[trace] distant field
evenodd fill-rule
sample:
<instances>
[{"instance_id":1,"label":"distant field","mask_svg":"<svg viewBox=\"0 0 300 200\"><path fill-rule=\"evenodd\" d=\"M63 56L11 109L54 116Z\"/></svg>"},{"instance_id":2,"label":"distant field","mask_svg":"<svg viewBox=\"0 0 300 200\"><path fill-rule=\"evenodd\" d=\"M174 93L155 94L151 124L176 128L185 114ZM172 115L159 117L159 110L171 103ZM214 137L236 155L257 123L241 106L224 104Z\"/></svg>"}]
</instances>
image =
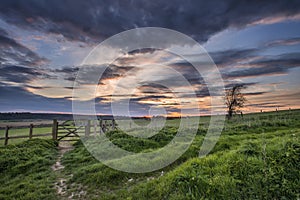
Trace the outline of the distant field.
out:
<instances>
[{"instance_id":1,"label":"distant field","mask_svg":"<svg viewBox=\"0 0 300 200\"><path fill-rule=\"evenodd\" d=\"M22 136L20 135L28 136L27 138L9 139L8 144L17 144L21 142L25 141L29 139L29 127L27 128L11 128L9 131L9 136ZM52 127L35 127L33 130L33 136L36 134L42 134L51 133L52 129ZM0 129L0 137L4 137L5 135L5 131L4 129ZM45 139L49 139L52 137L50 136L42 136L44 137L39 137ZM4 145L4 140L0 140L0 146Z\"/></svg>"},{"instance_id":2,"label":"distant field","mask_svg":"<svg viewBox=\"0 0 300 200\"><path fill-rule=\"evenodd\" d=\"M51 120L23 120L15 121L5 120L1 120L0 123L0 129L4 129L6 126L15 127L25 127L31 125L29 124L33 124L39 126L48 125L50 125L54 122Z\"/></svg>"},{"instance_id":3,"label":"distant field","mask_svg":"<svg viewBox=\"0 0 300 200\"><path fill-rule=\"evenodd\" d=\"M27 120L21 119L23 120L4 120L0 121L0 138L4 138L5 136L5 130L6 126L9 126L9 135L10 137L17 136L27 136L27 138L20 138L14 139L16 138L9 139L8 143L11 144L17 144L21 142L25 141L29 139L29 136L30 124L33 124L33 138L40 138L49 139L52 137L50 136L40 136L36 137L35 135L40 134L51 134L52 132L52 128L53 120L30 119ZM0 146L4 144L4 140L0 140ZM64 121L59 121L60 124Z\"/></svg>"}]
</instances>

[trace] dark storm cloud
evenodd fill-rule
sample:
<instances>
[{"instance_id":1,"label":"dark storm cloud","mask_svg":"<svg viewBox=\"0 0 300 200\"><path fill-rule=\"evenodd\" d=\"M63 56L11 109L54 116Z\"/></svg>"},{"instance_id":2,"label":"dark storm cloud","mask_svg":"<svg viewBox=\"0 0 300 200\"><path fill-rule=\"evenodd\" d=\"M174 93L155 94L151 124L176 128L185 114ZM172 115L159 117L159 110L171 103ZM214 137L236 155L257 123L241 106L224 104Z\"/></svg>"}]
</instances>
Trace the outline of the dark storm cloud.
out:
<instances>
[{"instance_id":1,"label":"dark storm cloud","mask_svg":"<svg viewBox=\"0 0 300 200\"><path fill-rule=\"evenodd\" d=\"M132 66L119 66L111 64L111 65L108 66L104 72L101 77L101 81L103 82L104 80L117 78L122 77L129 71L134 69L135 71L138 70L136 67Z\"/></svg>"},{"instance_id":2,"label":"dark storm cloud","mask_svg":"<svg viewBox=\"0 0 300 200\"><path fill-rule=\"evenodd\" d=\"M19 43L15 40L9 37L9 34L4 30L0 28L0 82L3 81L21 84L27 84L31 81L38 78L45 78L50 77L45 70L41 69L40 65L45 64L48 60L39 56L39 55Z\"/></svg>"},{"instance_id":3,"label":"dark storm cloud","mask_svg":"<svg viewBox=\"0 0 300 200\"><path fill-rule=\"evenodd\" d=\"M225 72L223 73L223 77L228 78L236 78L253 77L269 75L273 75L287 73L288 70L292 68L299 67L300 67L300 53L291 53L289 54L285 54L275 57L269 58L267 57L247 63L248 68L243 68L240 70L233 71L229 72Z\"/></svg>"},{"instance_id":4,"label":"dark storm cloud","mask_svg":"<svg viewBox=\"0 0 300 200\"><path fill-rule=\"evenodd\" d=\"M69 86L71 87L65 87L63 88L73 90L75 88L73 87Z\"/></svg>"},{"instance_id":5,"label":"dark storm cloud","mask_svg":"<svg viewBox=\"0 0 300 200\"><path fill-rule=\"evenodd\" d=\"M43 89L52 88L49 86L42 86L44 87L39 86L25 85L23 86L27 88L38 89Z\"/></svg>"},{"instance_id":6,"label":"dark storm cloud","mask_svg":"<svg viewBox=\"0 0 300 200\"><path fill-rule=\"evenodd\" d=\"M230 66L236 66L239 62L243 63L247 63L248 59L257 57L257 53L261 50L257 49L252 48L254 49L232 49L223 51L211 52L209 54L212 58L214 62L220 70L221 69ZM179 62L170 64L170 66L179 72L193 85L197 85L201 86L206 82L203 78L193 66L188 62L182 61L184 62ZM225 75L222 77L228 78L232 73L228 72L228 69L224 69L223 75ZM189 56L196 57L200 57L204 55L186 55ZM200 66L206 63L199 63L199 67ZM234 77L234 72L233 75Z\"/></svg>"},{"instance_id":7,"label":"dark storm cloud","mask_svg":"<svg viewBox=\"0 0 300 200\"><path fill-rule=\"evenodd\" d=\"M227 66L235 65L240 62L247 62L248 59L254 58L258 56L259 52L263 50L262 48L258 49L259 48L253 48L249 49L231 49L222 51L218 51L208 52L209 55L212 59L215 65L216 64L218 68L229 67ZM180 68L185 68L184 70L188 72L189 73L193 73L192 65L187 62L184 61L180 62L174 63L170 65L176 69L181 70ZM206 57L206 55L202 54L186 54L185 56L197 59L197 58L201 60L202 57ZM196 64L199 64L199 66L207 64L211 64L206 61L202 62L200 61Z\"/></svg>"},{"instance_id":8,"label":"dark storm cloud","mask_svg":"<svg viewBox=\"0 0 300 200\"><path fill-rule=\"evenodd\" d=\"M300 11L300 1L294 1L279 0L253 1L230 0L220 1L215 0L209 1L196 1L190 0L184 1L153 1L143 0L131 1L127 0L111 1L104 0L100 1L89 0L83 1L66 1L54 0L50 1L34 0L23 1L21 0L1 0L0 11L2 16L6 21L23 27L36 29L47 32L63 34L66 39L86 41L90 39L104 39L112 35L122 31L137 27L153 26L169 28L180 31L193 37L200 41L206 41L213 34L229 27L242 27L246 25L270 16L288 16L296 14Z\"/></svg>"},{"instance_id":9,"label":"dark storm cloud","mask_svg":"<svg viewBox=\"0 0 300 200\"><path fill-rule=\"evenodd\" d=\"M64 66L66 67L61 67L63 68L53 70L53 72L60 73L64 73L68 74L73 73L77 73L79 69L79 67L73 66L75 67Z\"/></svg>"},{"instance_id":10,"label":"dark storm cloud","mask_svg":"<svg viewBox=\"0 0 300 200\"><path fill-rule=\"evenodd\" d=\"M139 101L137 102L142 101L159 101L163 99L167 99L170 98L164 95L149 95L147 96L135 98L131 99L134 101Z\"/></svg>"},{"instance_id":11,"label":"dark storm cloud","mask_svg":"<svg viewBox=\"0 0 300 200\"><path fill-rule=\"evenodd\" d=\"M195 97L193 96L200 97L205 97L210 96L210 94L207 87L205 85L201 85L200 89L192 90L194 91L189 90L186 92L177 92L173 91L169 88L165 87L165 86L153 83L152 83L147 84L140 87L139 88L140 91L145 94L154 94L146 96L152 98L171 98L164 95L167 94L173 94L177 96L182 98L185 97L185 98L190 97ZM169 85L172 87L177 87L178 85L179 84L173 81L173 85L169 83ZM164 80L159 83L163 83L166 81ZM179 86L183 86L185 86L183 84ZM169 80L171 79L167 79L167 81ZM190 93L193 92L195 93Z\"/></svg>"},{"instance_id":12,"label":"dark storm cloud","mask_svg":"<svg viewBox=\"0 0 300 200\"><path fill-rule=\"evenodd\" d=\"M268 93L266 92L250 92L248 93L243 93L247 96L257 96L262 95Z\"/></svg>"},{"instance_id":13,"label":"dark storm cloud","mask_svg":"<svg viewBox=\"0 0 300 200\"><path fill-rule=\"evenodd\" d=\"M208 52L213 61L217 66L218 68L222 68L232 66L239 64L244 65L246 64L255 65L255 61L259 64L263 65L265 63L270 63L270 65L274 64L284 63L288 65L293 65L293 63L299 64L299 61L297 53L278 56L282 58L274 57L261 56L260 53L266 50L270 47L276 47L284 45L291 45L300 44L300 38L289 38L291 39L276 40L260 45L259 48L239 49L231 49L223 51ZM188 70L192 73L192 65L187 62L178 62L171 65L176 69L183 70L179 68L185 68L184 70ZM200 58L204 56L203 54L199 55L200 54L188 54L185 56L196 58ZM251 62L249 64L249 60L256 60ZM206 63L199 63L200 65Z\"/></svg>"},{"instance_id":14,"label":"dark storm cloud","mask_svg":"<svg viewBox=\"0 0 300 200\"><path fill-rule=\"evenodd\" d=\"M284 54L276 56L261 56L258 54L266 49L266 48L275 46L295 44L295 43L300 42L299 38L295 38L291 39L281 40L276 40L269 43L263 45L260 49L256 48L250 49L233 49L224 51L214 52L209 53L215 63L219 69L224 79L228 79L250 77L262 76L269 75L282 74L286 73L291 68L300 67L300 53L294 53ZM175 69L184 74L187 80L197 80L199 84L203 83L203 79L197 73L190 63L186 62L180 62L178 63L174 63L170 65ZM201 56L199 55L188 55L191 56ZM231 71L228 67L232 67ZM252 59L254 61L249 61Z\"/></svg>"},{"instance_id":15,"label":"dark storm cloud","mask_svg":"<svg viewBox=\"0 0 300 200\"><path fill-rule=\"evenodd\" d=\"M220 68L222 74L225 79L249 77L269 75L286 73L288 69L300 66L300 53L293 53L270 57L266 56L259 56L259 52L264 50L262 48L260 49L233 49L224 51L214 52L209 53L218 68ZM186 62L178 62L170 65L175 69L180 72L190 81L194 80L200 84L204 81L190 63ZM295 42L298 40L294 39L292 40L274 41L274 42L266 44L265 47L269 47L270 45L275 46L291 42ZM240 67L240 70L228 71L228 69L221 70L222 68L232 66L234 70L237 65ZM191 56L201 56L199 55L188 55ZM251 59L255 61L247 61Z\"/></svg>"},{"instance_id":16,"label":"dark storm cloud","mask_svg":"<svg viewBox=\"0 0 300 200\"><path fill-rule=\"evenodd\" d=\"M144 83L144 84L138 87L139 91L145 94L165 94L172 93L172 91L168 88L158 83Z\"/></svg>"},{"instance_id":17,"label":"dark storm cloud","mask_svg":"<svg viewBox=\"0 0 300 200\"><path fill-rule=\"evenodd\" d=\"M45 74L41 71L40 71L37 69L22 66L10 65L0 65L0 81L7 81L17 83L27 83L35 79L36 78L41 77Z\"/></svg>"},{"instance_id":18,"label":"dark storm cloud","mask_svg":"<svg viewBox=\"0 0 300 200\"><path fill-rule=\"evenodd\" d=\"M15 87L7 85L1 85L0 81L0 110L3 111L25 110L34 111L45 111L43 112L49 111L70 112L72 109L72 103L69 98L73 98L75 97L68 96L61 98L49 98L42 96L34 94L21 87ZM99 103L95 105L98 111L105 111L110 112L112 106L108 103L104 103L99 101L103 99L99 97L92 101L101 102ZM90 103L89 100L85 102Z\"/></svg>"},{"instance_id":19,"label":"dark storm cloud","mask_svg":"<svg viewBox=\"0 0 300 200\"><path fill-rule=\"evenodd\" d=\"M196 96L199 97L219 96L221 94L217 93L213 93L215 92L212 90L210 91L208 87L205 85L203 85L200 87L201 88L194 91ZM224 86L226 90L226 88L232 88L233 86L240 85L244 86L244 88L246 88L258 84L253 82L248 83L236 82L231 82L233 83L229 83ZM247 95L257 95L264 94L264 92L252 92L250 93L245 94ZM183 95L183 97L189 97L192 95L190 94L185 94L187 95Z\"/></svg>"},{"instance_id":20,"label":"dark storm cloud","mask_svg":"<svg viewBox=\"0 0 300 200\"><path fill-rule=\"evenodd\" d=\"M129 55L143 54L148 53L152 53L157 50L153 48L145 48L143 49L138 49L128 52Z\"/></svg>"},{"instance_id":21,"label":"dark storm cloud","mask_svg":"<svg viewBox=\"0 0 300 200\"><path fill-rule=\"evenodd\" d=\"M258 84L257 82L250 82L246 83L234 81L234 82L229 83L225 85L225 88L232 88L232 87L237 85L241 85L245 88L250 87L248 86L252 86Z\"/></svg>"},{"instance_id":22,"label":"dark storm cloud","mask_svg":"<svg viewBox=\"0 0 300 200\"><path fill-rule=\"evenodd\" d=\"M287 70L287 69L283 67L273 66L264 66L266 67L250 68L241 70L230 72L229 72L223 77L230 78L237 78L254 77L263 76L267 75L271 75L284 74Z\"/></svg>"},{"instance_id":23,"label":"dark storm cloud","mask_svg":"<svg viewBox=\"0 0 300 200\"><path fill-rule=\"evenodd\" d=\"M237 63L241 61L245 61L245 59L248 59L256 56L259 50L257 49L231 49L230 50L215 52L208 53L212 58L214 62L218 67L222 67Z\"/></svg>"},{"instance_id":24,"label":"dark storm cloud","mask_svg":"<svg viewBox=\"0 0 300 200\"><path fill-rule=\"evenodd\" d=\"M112 65L100 65L80 66L82 67L74 66L75 67L70 66L66 66L59 69L52 70L52 72L58 76L63 76L64 80L75 81L77 77L78 82L82 84L94 84L97 83L92 81L94 80L99 80L99 84L103 84L103 80L104 81L108 79L113 79L117 78L122 77L129 71L133 69L137 70L137 68L132 66L119 66L111 64ZM80 69L80 74L78 73L79 71ZM102 74L101 76L99 75Z\"/></svg>"},{"instance_id":25,"label":"dark storm cloud","mask_svg":"<svg viewBox=\"0 0 300 200\"><path fill-rule=\"evenodd\" d=\"M71 109L71 102L66 100L62 98L48 98L41 96L33 94L20 87L5 86L3 87L0 86L0 110L3 111L22 110L33 110L37 111L44 110L45 112L45 108L49 111L54 110L58 110L62 112L70 111Z\"/></svg>"},{"instance_id":26,"label":"dark storm cloud","mask_svg":"<svg viewBox=\"0 0 300 200\"><path fill-rule=\"evenodd\" d=\"M295 45L300 44L300 37L296 37L298 38L291 38L279 40L277 40L270 42L265 45L267 47L282 46Z\"/></svg>"},{"instance_id":27,"label":"dark storm cloud","mask_svg":"<svg viewBox=\"0 0 300 200\"><path fill-rule=\"evenodd\" d=\"M193 65L188 62L179 62L177 63L173 63L169 65L171 67L182 75L189 83L190 84L194 86L201 85L204 83L204 80L200 73L193 67ZM179 78L175 77L173 78L171 78L164 80L169 83L172 82L177 85L176 80Z\"/></svg>"},{"instance_id":28,"label":"dark storm cloud","mask_svg":"<svg viewBox=\"0 0 300 200\"><path fill-rule=\"evenodd\" d=\"M213 87L210 92L202 76L198 72L190 63L186 62L181 62L179 63L174 63L170 65L173 68L180 73L191 86L194 86L192 94L190 90L186 92L179 93L178 96L187 98L197 96L195 97L200 97L217 96L221 94L217 93L213 93ZM140 91L147 94L165 94L174 93L174 92L162 85L167 85L171 88L174 88L183 86L190 87L186 83L178 80L178 77L169 77L159 81L159 83L146 83L138 88ZM225 88L230 88L238 84L246 87L258 84L259 83L253 82L246 83L233 81L229 79L230 80L225 80Z\"/></svg>"},{"instance_id":29,"label":"dark storm cloud","mask_svg":"<svg viewBox=\"0 0 300 200\"><path fill-rule=\"evenodd\" d=\"M275 66L289 68L295 67L299 67L300 65L300 53L296 52L298 53L293 53L283 54L278 56L274 56L271 58L266 57L249 63L251 65L254 67L257 66Z\"/></svg>"},{"instance_id":30,"label":"dark storm cloud","mask_svg":"<svg viewBox=\"0 0 300 200\"><path fill-rule=\"evenodd\" d=\"M0 62L3 64L15 64L29 66L37 66L47 62L47 59L43 58L42 58L32 51L26 47L20 44L13 39L9 37L8 33L4 30L0 28Z\"/></svg>"}]
</instances>

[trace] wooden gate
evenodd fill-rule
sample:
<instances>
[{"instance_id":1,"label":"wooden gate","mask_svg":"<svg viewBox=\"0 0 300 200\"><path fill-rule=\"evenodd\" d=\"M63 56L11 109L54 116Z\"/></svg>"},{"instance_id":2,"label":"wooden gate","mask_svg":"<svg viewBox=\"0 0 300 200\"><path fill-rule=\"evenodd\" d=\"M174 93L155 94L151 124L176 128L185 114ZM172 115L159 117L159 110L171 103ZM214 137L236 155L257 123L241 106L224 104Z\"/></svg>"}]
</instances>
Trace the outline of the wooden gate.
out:
<instances>
[{"instance_id":1,"label":"wooden gate","mask_svg":"<svg viewBox=\"0 0 300 200\"><path fill-rule=\"evenodd\" d=\"M81 136L88 137L94 135L94 136L98 134L103 134L109 131L118 129L117 128L117 124L116 124L114 119L107 120L102 119L98 120L83 120L81 121L79 127L77 123L76 126L73 120L69 120L62 122L58 122L57 120L53 120L52 136L54 140L61 141L77 141Z\"/></svg>"},{"instance_id":2,"label":"wooden gate","mask_svg":"<svg viewBox=\"0 0 300 200\"><path fill-rule=\"evenodd\" d=\"M79 133L83 127L84 126L81 126L77 127L74 122L73 120L67 120L60 124L58 124L58 129L57 140L59 141L64 139L64 141L75 141L79 139L80 138ZM74 139L75 138L77 139Z\"/></svg>"}]
</instances>

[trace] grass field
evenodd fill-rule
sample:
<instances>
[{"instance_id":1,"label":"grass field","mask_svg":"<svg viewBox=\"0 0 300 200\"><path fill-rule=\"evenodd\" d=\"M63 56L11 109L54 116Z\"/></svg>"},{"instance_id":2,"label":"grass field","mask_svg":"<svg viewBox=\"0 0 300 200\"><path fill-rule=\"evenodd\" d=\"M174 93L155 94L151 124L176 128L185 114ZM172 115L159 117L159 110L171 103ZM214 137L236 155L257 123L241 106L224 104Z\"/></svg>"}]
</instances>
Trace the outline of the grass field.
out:
<instances>
[{"instance_id":1,"label":"grass field","mask_svg":"<svg viewBox=\"0 0 300 200\"><path fill-rule=\"evenodd\" d=\"M9 139L8 144L18 144L27 140L28 140L29 136L29 127L24 128L22 128L13 127L9 129L9 136L27 136L27 138L21 138L13 139ZM47 134L47 133L51 134L52 130L52 127L48 126L50 127L34 127L33 130L33 136L37 134ZM5 129L0 129L0 138L3 138L5 135ZM45 136L41 137L39 137L37 138L49 139L52 137L50 136ZM3 146L4 144L4 140L0 140L0 146Z\"/></svg>"},{"instance_id":2,"label":"grass field","mask_svg":"<svg viewBox=\"0 0 300 200\"><path fill-rule=\"evenodd\" d=\"M0 185L1 183L0 192L0 199L56 199L56 194L53 185L56 178L50 167L55 162L57 154L56 145L54 141L42 139L32 139L16 145L10 145L0 148Z\"/></svg>"},{"instance_id":3,"label":"grass field","mask_svg":"<svg viewBox=\"0 0 300 200\"><path fill-rule=\"evenodd\" d=\"M62 163L65 167L59 175L67 177L67 189L65 195L57 195L54 188L55 181L57 174L51 172L50 166L54 163L58 153L52 141L38 139L18 144L0 148L1 186L0 199L66 199L70 196L76 199L185 199L300 199L300 181L300 110L292 110L269 113L245 114L243 119L238 116L226 122L222 134L213 150L205 158L199 158L198 153L206 133L210 117L202 117L196 137L190 147L180 158L170 165L162 169L149 173L126 173L109 168L98 161L89 153L81 142L74 143L74 149L64 154L62 158ZM107 137L115 144L124 149L134 152L142 152L160 148L170 142L176 133L179 120L170 120L165 128L155 135L149 138L139 138L128 135L121 131L107 132Z\"/></svg>"}]
</instances>

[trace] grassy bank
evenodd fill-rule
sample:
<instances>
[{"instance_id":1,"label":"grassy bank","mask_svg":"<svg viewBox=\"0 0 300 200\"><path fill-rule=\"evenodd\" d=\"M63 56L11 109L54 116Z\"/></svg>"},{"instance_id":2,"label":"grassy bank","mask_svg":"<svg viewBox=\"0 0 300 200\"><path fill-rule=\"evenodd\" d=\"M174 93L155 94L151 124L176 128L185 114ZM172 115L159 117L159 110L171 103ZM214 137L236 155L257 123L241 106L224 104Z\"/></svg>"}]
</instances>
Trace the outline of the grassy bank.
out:
<instances>
[{"instance_id":1,"label":"grassy bank","mask_svg":"<svg viewBox=\"0 0 300 200\"><path fill-rule=\"evenodd\" d=\"M0 199L26 199L30 200L37 199L57 199L56 196L54 187L55 177L50 167L55 163L57 151L55 142L51 140L39 139L34 139L15 145L9 145L6 147L0 147Z\"/></svg>"},{"instance_id":2,"label":"grassy bank","mask_svg":"<svg viewBox=\"0 0 300 200\"><path fill-rule=\"evenodd\" d=\"M299 165L300 151L300 111L286 112L244 115L244 119L237 117L230 121L226 121L224 130L218 142L209 155L204 158L198 158L198 153L204 137L209 120L205 119L199 128L197 136L188 150L177 161L161 170L144 174L136 174L121 172L107 167L93 158L85 148L82 143L78 142L75 149L64 156L65 174L73 174L68 184L81 185L87 193L85 198L91 199L206 199L299 199L300 171ZM176 128L168 126L164 128L160 133L147 139L133 137L120 132L111 132L106 134L114 144L129 151L138 152L150 150L162 147L170 141L176 133ZM79 189L73 186L70 191Z\"/></svg>"}]
</instances>

